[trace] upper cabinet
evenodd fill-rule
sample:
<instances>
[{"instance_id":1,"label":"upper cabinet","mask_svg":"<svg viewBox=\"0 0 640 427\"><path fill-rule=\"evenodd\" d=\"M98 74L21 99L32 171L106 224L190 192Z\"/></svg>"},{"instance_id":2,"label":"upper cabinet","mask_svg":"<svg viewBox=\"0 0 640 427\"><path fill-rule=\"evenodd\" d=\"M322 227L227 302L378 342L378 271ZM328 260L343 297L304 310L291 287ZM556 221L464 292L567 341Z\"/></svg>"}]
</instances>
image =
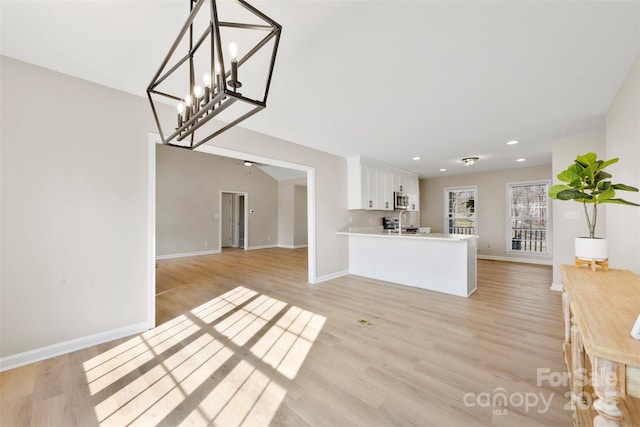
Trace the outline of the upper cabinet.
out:
<instances>
[{"instance_id":1,"label":"upper cabinet","mask_svg":"<svg viewBox=\"0 0 640 427\"><path fill-rule=\"evenodd\" d=\"M394 211L394 192L403 190L409 197L409 210L415 211L419 210L419 199L418 176L392 168L383 164L361 156L355 156L347 159L348 163L348 209L382 210Z\"/></svg>"}]
</instances>

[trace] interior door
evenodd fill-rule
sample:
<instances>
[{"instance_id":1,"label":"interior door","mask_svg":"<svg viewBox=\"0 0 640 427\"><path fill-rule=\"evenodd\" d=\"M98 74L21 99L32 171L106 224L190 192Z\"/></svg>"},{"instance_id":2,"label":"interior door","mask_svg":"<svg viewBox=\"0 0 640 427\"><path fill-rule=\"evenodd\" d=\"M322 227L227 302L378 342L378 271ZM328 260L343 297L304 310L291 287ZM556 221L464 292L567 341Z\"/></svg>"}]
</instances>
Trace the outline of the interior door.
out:
<instances>
[{"instance_id":1,"label":"interior door","mask_svg":"<svg viewBox=\"0 0 640 427\"><path fill-rule=\"evenodd\" d=\"M221 247L232 247L233 229L233 195L228 193L222 193L221 220Z\"/></svg>"},{"instance_id":2,"label":"interior door","mask_svg":"<svg viewBox=\"0 0 640 427\"><path fill-rule=\"evenodd\" d=\"M244 206L245 200L244 195L240 195L239 198L238 221L238 245L241 249L245 247L244 225L245 219L244 220L245 210Z\"/></svg>"}]
</instances>

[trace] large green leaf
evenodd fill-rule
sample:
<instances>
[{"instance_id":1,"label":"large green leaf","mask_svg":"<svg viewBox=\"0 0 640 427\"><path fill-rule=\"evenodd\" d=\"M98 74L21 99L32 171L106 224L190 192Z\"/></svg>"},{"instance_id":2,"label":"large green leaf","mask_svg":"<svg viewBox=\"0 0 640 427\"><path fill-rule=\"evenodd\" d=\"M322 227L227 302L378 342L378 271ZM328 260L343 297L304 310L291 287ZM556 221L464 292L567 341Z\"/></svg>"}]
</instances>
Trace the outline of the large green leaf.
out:
<instances>
[{"instance_id":1,"label":"large green leaf","mask_svg":"<svg viewBox=\"0 0 640 427\"><path fill-rule=\"evenodd\" d=\"M597 156L594 152L590 152L583 155L581 155L577 156L576 161L577 162L585 166L589 166L593 165L596 161L597 160Z\"/></svg>"},{"instance_id":2,"label":"large green leaf","mask_svg":"<svg viewBox=\"0 0 640 427\"><path fill-rule=\"evenodd\" d=\"M619 190L634 192L638 192L639 191L638 188L630 186L623 184L616 184L612 185L613 188Z\"/></svg>"},{"instance_id":3,"label":"large green leaf","mask_svg":"<svg viewBox=\"0 0 640 427\"><path fill-rule=\"evenodd\" d=\"M611 188L611 182L609 181L599 181L597 185L597 189L601 191L605 191Z\"/></svg>"},{"instance_id":4,"label":"large green leaf","mask_svg":"<svg viewBox=\"0 0 640 427\"><path fill-rule=\"evenodd\" d=\"M595 176L596 182L604 180L612 177L612 175L604 171L599 171Z\"/></svg>"},{"instance_id":5,"label":"large green leaf","mask_svg":"<svg viewBox=\"0 0 640 427\"><path fill-rule=\"evenodd\" d=\"M556 197L560 200L588 200L594 198L590 195L580 191L569 188L561 191L557 193Z\"/></svg>"},{"instance_id":6,"label":"large green leaf","mask_svg":"<svg viewBox=\"0 0 640 427\"><path fill-rule=\"evenodd\" d=\"M566 169L573 172L574 172L579 176L582 172L584 170L584 166L581 165L577 163L573 163Z\"/></svg>"},{"instance_id":7,"label":"large green leaf","mask_svg":"<svg viewBox=\"0 0 640 427\"><path fill-rule=\"evenodd\" d=\"M613 198L611 199L607 199L602 201L601 203L618 204L633 206L640 206L640 204L635 203L627 201L622 199L617 198Z\"/></svg>"},{"instance_id":8,"label":"large green leaf","mask_svg":"<svg viewBox=\"0 0 640 427\"><path fill-rule=\"evenodd\" d=\"M570 189L570 187L566 185L562 184L557 184L550 187L548 192L549 196L553 199L558 199L557 194L562 191Z\"/></svg>"},{"instance_id":9,"label":"large green leaf","mask_svg":"<svg viewBox=\"0 0 640 427\"><path fill-rule=\"evenodd\" d=\"M608 189L604 191L599 193L597 200L598 200L598 203L603 203L606 201L604 200L613 199L615 196L615 191L613 188L609 187Z\"/></svg>"},{"instance_id":10,"label":"large green leaf","mask_svg":"<svg viewBox=\"0 0 640 427\"><path fill-rule=\"evenodd\" d=\"M612 159L602 162L601 166L600 164L600 169L603 169L609 166L618 162L619 160L619 158L612 158Z\"/></svg>"},{"instance_id":11,"label":"large green leaf","mask_svg":"<svg viewBox=\"0 0 640 427\"><path fill-rule=\"evenodd\" d=\"M572 188L581 190L587 187L583 185L583 181L579 178L576 178L576 179L572 181L567 185Z\"/></svg>"},{"instance_id":12,"label":"large green leaf","mask_svg":"<svg viewBox=\"0 0 640 427\"><path fill-rule=\"evenodd\" d=\"M569 169L568 169L564 171L557 175L557 177L560 181L567 182L572 182L576 180L579 180L580 178L579 174L573 170Z\"/></svg>"}]
</instances>

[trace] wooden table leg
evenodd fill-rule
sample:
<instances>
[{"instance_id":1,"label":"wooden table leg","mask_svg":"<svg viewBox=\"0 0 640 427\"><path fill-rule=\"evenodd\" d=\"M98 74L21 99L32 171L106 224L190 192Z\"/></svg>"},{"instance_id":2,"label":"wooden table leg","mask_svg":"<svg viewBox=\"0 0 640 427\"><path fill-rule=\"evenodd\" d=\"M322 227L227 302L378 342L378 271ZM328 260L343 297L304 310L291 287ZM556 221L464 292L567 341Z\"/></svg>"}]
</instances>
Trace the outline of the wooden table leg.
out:
<instances>
[{"instance_id":1,"label":"wooden table leg","mask_svg":"<svg viewBox=\"0 0 640 427\"><path fill-rule=\"evenodd\" d=\"M572 400L577 407L580 408L584 407L585 401L584 389L585 375L585 353L580 330L577 325L573 324L570 329L571 339L571 356L572 366L569 367L571 384L571 396Z\"/></svg>"},{"instance_id":2,"label":"wooden table leg","mask_svg":"<svg viewBox=\"0 0 640 427\"><path fill-rule=\"evenodd\" d=\"M594 420L594 427L621 427L623 415L618 403L625 397L625 365L597 357L593 357L593 370L594 390L597 397L593 405L598 414Z\"/></svg>"}]
</instances>

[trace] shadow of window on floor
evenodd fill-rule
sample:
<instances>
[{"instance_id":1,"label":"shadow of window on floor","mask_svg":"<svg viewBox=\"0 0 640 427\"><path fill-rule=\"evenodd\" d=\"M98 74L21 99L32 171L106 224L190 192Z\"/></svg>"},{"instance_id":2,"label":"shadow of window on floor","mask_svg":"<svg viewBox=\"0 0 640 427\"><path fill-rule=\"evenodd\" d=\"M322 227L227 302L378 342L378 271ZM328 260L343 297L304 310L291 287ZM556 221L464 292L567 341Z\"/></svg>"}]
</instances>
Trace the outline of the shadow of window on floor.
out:
<instances>
[{"instance_id":1,"label":"shadow of window on floor","mask_svg":"<svg viewBox=\"0 0 640 427\"><path fill-rule=\"evenodd\" d=\"M290 382L297 374L327 318L244 287L239 286L191 311L98 355L83 363L98 423L113 425L175 425L180 423L200 425L268 425L285 397Z\"/></svg>"}]
</instances>

